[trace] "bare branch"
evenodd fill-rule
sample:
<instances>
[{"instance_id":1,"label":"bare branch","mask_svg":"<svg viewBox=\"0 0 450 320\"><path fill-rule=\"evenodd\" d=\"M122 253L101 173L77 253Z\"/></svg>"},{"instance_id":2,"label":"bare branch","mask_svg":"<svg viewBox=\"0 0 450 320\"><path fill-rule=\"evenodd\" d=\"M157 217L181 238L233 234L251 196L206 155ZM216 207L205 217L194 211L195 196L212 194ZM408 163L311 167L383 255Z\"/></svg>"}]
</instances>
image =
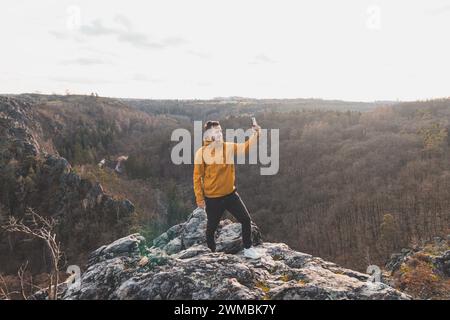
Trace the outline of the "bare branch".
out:
<instances>
[{"instance_id":1,"label":"bare branch","mask_svg":"<svg viewBox=\"0 0 450 320\"><path fill-rule=\"evenodd\" d=\"M24 299L24 300L28 300L27 297L27 295L25 291L24 280L24 275L26 270L28 266L28 261L26 261L26 263L20 266L19 270L18 271L18 275L20 282L21 290L21 294Z\"/></svg>"},{"instance_id":2,"label":"bare branch","mask_svg":"<svg viewBox=\"0 0 450 320\"><path fill-rule=\"evenodd\" d=\"M8 300L9 298L9 292L7 284L2 275L0 273L0 299L3 300Z\"/></svg>"},{"instance_id":3,"label":"bare branch","mask_svg":"<svg viewBox=\"0 0 450 320\"><path fill-rule=\"evenodd\" d=\"M38 214L31 209L28 209L26 213L26 217L29 223L25 223L23 219L18 220L14 217L10 217L8 222L2 228L8 232L16 232L24 234L32 238L37 238L44 241L50 252L53 266L53 270L50 275L49 299L57 299L57 289L59 282L59 264L63 254L61 248L60 244L57 240L55 229L56 229L57 223L56 219L43 217ZM18 274L21 281L22 294L25 300L23 275L27 266L18 270Z\"/></svg>"}]
</instances>

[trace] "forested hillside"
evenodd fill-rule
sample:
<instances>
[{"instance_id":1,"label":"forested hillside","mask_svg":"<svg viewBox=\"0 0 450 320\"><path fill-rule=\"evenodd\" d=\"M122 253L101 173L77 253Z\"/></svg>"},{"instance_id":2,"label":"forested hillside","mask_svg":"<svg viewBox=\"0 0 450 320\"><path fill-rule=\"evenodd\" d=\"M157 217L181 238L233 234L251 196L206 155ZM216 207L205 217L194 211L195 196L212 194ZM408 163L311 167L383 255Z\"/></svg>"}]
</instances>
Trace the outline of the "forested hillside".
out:
<instances>
[{"instance_id":1,"label":"forested hillside","mask_svg":"<svg viewBox=\"0 0 450 320\"><path fill-rule=\"evenodd\" d=\"M410 244L427 240L436 235L444 235L449 232L450 213L449 168L449 144L450 99L429 101L374 107L372 111L363 112L352 110L342 112L314 106L281 112L280 105L269 111L265 107L251 109L264 128L280 128L280 172L274 176L259 176L259 168L245 165L238 168L238 186L258 225L262 227L264 235L271 240L285 241L295 248L331 259L347 266L363 269L371 263L382 264L392 252ZM212 118L221 120L224 128L244 128L248 126L249 113L245 105L203 107L196 105L183 110L183 104L179 104L179 108L167 108L166 112L174 115L185 116L191 120ZM148 113L160 113L164 104L159 107L141 102L138 107ZM189 183L192 173L188 170L178 171L168 170L175 173L175 179L181 178ZM349 105L347 109L353 109L354 105Z\"/></svg>"},{"instance_id":2,"label":"forested hillside","mask_svg":"<svg viewBox=\"0 0 450 320\"><path fill-rule=\"evenodd\" d=\"M57 152L72 164L76 172L87 179L100 182L104 189L119 199L130 199L136 207L136 217L129 227L148 236L148 240L166 228L185 219L194 206L192 186L192 167L188 165L175 166L170 160L171 147L176 143L170 141L171 132L178 126L193 130L192 120L220 119L223 128L247 128L250 124L249 116L254 114L262 127L280 129L280 172L273 176L260 176L258 166L240 165L237 170L237 186L265 240L283 242L295 249L328 259L348 267L364 270L370 264L383 264L390 254L405 246L449 233L450 217L450 166L449 162L450 134L450 100L438 100L392 105L333 102L310 100L299 101L256 100L178 101L118 100L94 97L22 95L15 98L30 102L42 129L42 144L48 153ZM104 158L111 161L122 155L129 156L123 173L119 174L110 168L101 169L96 165ZM7 211L8 203L2 202L3 210Z\"/></svg>"}]
</instances>

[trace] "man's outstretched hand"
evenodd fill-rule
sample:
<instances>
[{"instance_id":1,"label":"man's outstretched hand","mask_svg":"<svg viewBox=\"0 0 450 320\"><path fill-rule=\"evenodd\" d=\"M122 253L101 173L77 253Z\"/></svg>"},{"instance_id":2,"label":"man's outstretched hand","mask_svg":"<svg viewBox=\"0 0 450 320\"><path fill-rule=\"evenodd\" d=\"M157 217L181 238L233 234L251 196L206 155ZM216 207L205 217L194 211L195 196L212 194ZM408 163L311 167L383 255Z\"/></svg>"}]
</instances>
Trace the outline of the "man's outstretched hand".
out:
<instances>
[{"instance_id":1,"label":"man's outstretched hand","mask_svg":"<svg viewBox=\"0 0 450 320\"><path fill-rule=\"evenodd\" d=\"M259 135L261 130L261 127L258 125L253 125L252 128L253 132Z\"/></svg>"}]
</instances>

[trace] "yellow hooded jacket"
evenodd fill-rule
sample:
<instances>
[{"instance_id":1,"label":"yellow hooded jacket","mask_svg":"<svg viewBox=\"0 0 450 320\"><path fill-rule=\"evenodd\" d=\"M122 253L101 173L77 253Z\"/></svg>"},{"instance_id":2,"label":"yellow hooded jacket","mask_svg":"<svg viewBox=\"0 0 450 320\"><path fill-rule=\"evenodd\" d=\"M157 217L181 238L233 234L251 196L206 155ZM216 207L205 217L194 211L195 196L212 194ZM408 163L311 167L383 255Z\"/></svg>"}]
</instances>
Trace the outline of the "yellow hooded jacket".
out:
<instances>
[{"instance_id":1,"label":"yellow hooded jacket","mask_svg":"<svg viewBox=\"0 0 450 320\"><path fill-rule=\"evenodd\" d=\"M237 143L225 142L218 144L208 141L200 148L196 152L194 161L193 182L195 197L198 205L203 203L204 197L213 198L224 196L232 193L235 189L235 176L234 155L248 154L250 148L257 140L259 133L255 133L244 143Z\"/></svg>"}]
</instances>

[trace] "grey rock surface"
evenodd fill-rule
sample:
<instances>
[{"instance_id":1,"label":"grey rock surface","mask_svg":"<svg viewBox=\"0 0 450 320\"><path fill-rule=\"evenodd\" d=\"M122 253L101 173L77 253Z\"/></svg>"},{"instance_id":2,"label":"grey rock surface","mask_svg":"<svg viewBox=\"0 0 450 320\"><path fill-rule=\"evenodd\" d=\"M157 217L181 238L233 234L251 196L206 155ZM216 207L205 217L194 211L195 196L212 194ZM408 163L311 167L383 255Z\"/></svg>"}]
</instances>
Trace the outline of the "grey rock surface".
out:
<instances>
[{"instance_id":1,"label":"grey rock surface","mask_svg":"<svg viewBox=\"0 0 450 320\"><path fill-rule=\"evenodd\" d=\"M382 283L370 283L368 275L344 268L310 255L292 250L286 244L262 242L256 226L253 231L253 239L256 248L262 255L261 259L253 260L244 257L239 243L241 235L240 224L225 220L217 232L218 243L221 251L213 253L206 247L203 237L206 225L206 213L201 209L196 209L185 223L173 227L153 241L154 245L149 248L145 247L143 238L137 234L122 238L93 252L86 270L81 276L81 285L77 287L64 284L60 287L62 299L302 299L410 299L408 296ZM42 300L46 295L41 292L34 297Z\"/></svg>"}]
</instances>

